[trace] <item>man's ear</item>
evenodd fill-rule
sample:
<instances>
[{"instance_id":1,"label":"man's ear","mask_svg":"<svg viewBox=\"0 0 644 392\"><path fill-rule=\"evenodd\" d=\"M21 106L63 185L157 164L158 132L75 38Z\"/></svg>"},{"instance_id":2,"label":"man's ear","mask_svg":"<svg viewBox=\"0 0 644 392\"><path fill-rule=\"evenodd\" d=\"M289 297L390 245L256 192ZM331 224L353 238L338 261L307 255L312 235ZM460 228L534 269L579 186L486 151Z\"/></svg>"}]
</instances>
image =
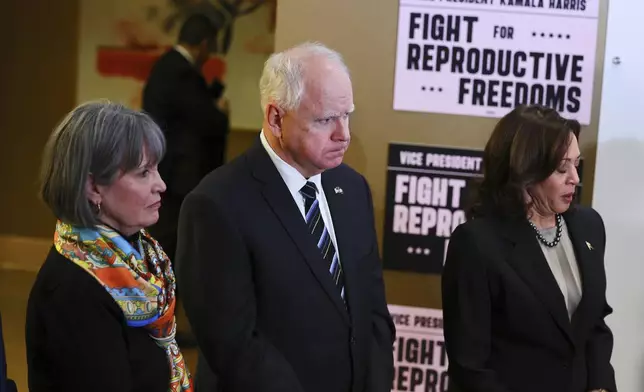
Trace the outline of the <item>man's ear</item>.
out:
<instances>
[{"instance_id":1,"label":"man's ear","mask_svg":"<svg viewBox=\"0 0 644 392\"><path fill-rule=\"evenodd\" d=\"M273 104L269 103L266 107L266 116L269 127L271 132L275 137L279 139L281 138L283 121L285 113L282 109Z\"/></svg>"},{"instance_id":2,"label":"man's ear","mask_svg":"<svg viewBox=\"0 0 644 392\"><path fill-rule=\"evenodd\" d=\"M102 198L98 187L95 182L92 174L89 174L87 178L85 186L86 186L86 194L88 199L92 204L97 205L101 203Z\"/></svg>"}]
</instances>

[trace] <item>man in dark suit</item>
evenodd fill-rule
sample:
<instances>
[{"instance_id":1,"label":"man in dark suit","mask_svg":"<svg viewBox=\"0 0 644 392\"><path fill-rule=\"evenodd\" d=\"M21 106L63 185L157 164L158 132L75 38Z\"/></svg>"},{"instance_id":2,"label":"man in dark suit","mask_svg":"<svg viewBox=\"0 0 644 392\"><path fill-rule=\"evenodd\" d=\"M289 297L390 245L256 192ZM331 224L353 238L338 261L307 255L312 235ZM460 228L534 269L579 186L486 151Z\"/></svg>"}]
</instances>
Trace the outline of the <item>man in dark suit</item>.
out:
<instances>
[{"instance_id":1,"label":"man in dark suit","mask_svg":"<svg viewBox=\"0 0 644 392\"><path fill-rule=\"evenodd\" d=\"M166 156L160 164L159 171L168 188L164 198L160 221L152 230L162 232L162 236L156 236L170 257L174 256L178 212L183 199L207 173L224 162L224 155L228 126L227 104L221 96L223 88L221 82L215 81L209 87L200 69L209 57L208 47L214 36L215 30L208 18L202 15L197 14L188 18L181 27L177 45L162 56L153 67L143 91L143 109L159 124L167 139L167 149Z\"/></svg>"},{"instance_id":2,"label":"man in dark suit","mask_svg":"<svg viewBox=\"0 0 644 392\"><path fill-rule=\"evenodd\" d=\"M200 70L210 54L208 49L216 31L209 19L203 15L196 14L188 18L182 26L179 35L178 44L159 59L152 70L143 91L143 110L150 114L163 130L167 140L167 150L166 155L159 165L159 171L167 186L167 190L163 197L159 220L149 231L157 238L170 258L174 261L175 255L179 212L183 199L199 182L206 174L223 163L225 158L225 149L229 127L227 101L222 97L223 85L216 79L209 87ZM188 335L181 333L177 339L185 346L193 343Z\"/></svg>"},{"instance_id":3,"label":"man in dark suit","mask_svg":"<svg viewBox=\"0 0 644 392\"><path fill-rule=\"evenodd\" d=\"M340 55L320 44L307 43L273 55L266 63L260 83L261 99L264 112L263 130L255 144L240 157L210 174L186 198L181 210L177 264L178 282L183 291L186 310L202 352L196 377L197 390L212 390L208 380L215 373L223 392L390 392L393 378L393 345L395 330L387 306L374 224L373 206L369 187L365 178L341 162L350 140L349 117L354 107L350 77Z\"/></svg>"}]
</instances>

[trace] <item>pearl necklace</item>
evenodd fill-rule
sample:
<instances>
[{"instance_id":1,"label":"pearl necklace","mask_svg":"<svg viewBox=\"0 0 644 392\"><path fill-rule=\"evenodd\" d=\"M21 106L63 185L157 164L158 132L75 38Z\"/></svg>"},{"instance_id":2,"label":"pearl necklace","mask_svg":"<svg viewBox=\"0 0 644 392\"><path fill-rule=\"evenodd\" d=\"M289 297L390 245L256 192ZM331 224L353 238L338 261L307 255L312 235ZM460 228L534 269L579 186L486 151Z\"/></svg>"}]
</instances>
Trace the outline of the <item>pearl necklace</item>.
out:
<instances>
[{"instance_id":1,"label":"pearl necklace","mask_svg":"<svg viewBox=\"0 0 644 392\"><path fill-rule=\"evenodd\" d=\"M556 235L553 241L547 241L539 230L536 226L532 221L528 220L529 223L536 233L536 236L539 240L543 244L548 247L555 247L560 241L562 233L562 218L560 214L556 214Z\"/></svg>"}]
</instances>

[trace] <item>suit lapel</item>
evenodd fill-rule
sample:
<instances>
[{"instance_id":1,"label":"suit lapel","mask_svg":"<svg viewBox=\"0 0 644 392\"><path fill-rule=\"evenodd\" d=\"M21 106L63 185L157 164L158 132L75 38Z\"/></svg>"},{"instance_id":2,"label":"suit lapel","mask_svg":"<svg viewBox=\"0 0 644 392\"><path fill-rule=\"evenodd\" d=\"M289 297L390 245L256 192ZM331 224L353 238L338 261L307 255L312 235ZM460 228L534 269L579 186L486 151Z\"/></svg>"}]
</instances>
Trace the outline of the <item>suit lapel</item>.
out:
<instances>
[{"instance_id":1,"label":"suit lapel","mask_svg":"<svg viewBox=\"0 0 644 392\"><path fill-rule=\"evenodd\" d=\"M329 208L331 212L336 241L341 264L343 269L345 284L345 297L348 301L349 309L351 309L354 302L355 296L351 296L352 284L357 273L353 269L357 265L351 261L354 260L353 249L349 240L353 236L349 232L351 229L350 221L352 216L350 203L351 199L351 195L344 195L345 190L350 191L348 184L343 184L342 179L335 175L336 172L332 169L322 174L322 185Z\"/></svg>"},{"instance_id":2,"label":"suit lapel","mask_svg":"<svg viewBox=\"0 0 644 392\"><path fill-rule=\"evenodd\" d=\"M548 310L555 322L572 343L574 343L571 331L571 326L563 295L550 269L533 230L526 221L507 225L505 232L507 237L514 243L514 247L510 254L509 263L532 290Z\"/></svg>"},{"instance_id":3,"label":"suit lapel","mask_svg":"<svg viewBox=\"0 0 644 392\"><path fill-rule=\"evenodd\" d=\"M329 273L319 251L307 230L306 224L290 192L261 143L259 138L249 152L250 164L254 177L262 183L262 194L265 199L300 252L314 275L345 321L349 322L348 316L345 306Z\"/></svg>"},{"instance_id":4,"label":"suit lapel","mask_svg":"<svg viewBox=\"0 0 644 392\"><path fill-rule=\"evenodd\" d=\"M595 266L601 265L600 255L591 242L587 242L586 234L587 228L576 218L574 212L564 214L564 215L573 247L575 252L575 256L579 269L582 286L582 298L572 318L573 327L576 329L592 321L587 319L592 314L591 309L601 298L597 296L601 293L594 289L600 284L596 281L601 277L597 274L598 270Z\"/></svg>"}]
</instances>

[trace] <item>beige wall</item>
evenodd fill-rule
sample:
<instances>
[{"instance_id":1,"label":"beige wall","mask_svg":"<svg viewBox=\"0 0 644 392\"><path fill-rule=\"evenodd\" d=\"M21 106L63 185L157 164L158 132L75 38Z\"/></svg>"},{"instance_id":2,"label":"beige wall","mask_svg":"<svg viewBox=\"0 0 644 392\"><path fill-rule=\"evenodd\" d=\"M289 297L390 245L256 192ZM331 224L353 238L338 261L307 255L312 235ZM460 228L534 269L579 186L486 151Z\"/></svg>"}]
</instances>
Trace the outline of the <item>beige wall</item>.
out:
<instances>
[{"instance_id":1,"label":"beige wall","mask_svg":"<svg viewBox=\"0 0 644 392\"><path fill-rule=\"evenodd\" d=\"M74 103L76 74L77 0L62 0L54 2L46 0L3 0L2 4L3 54L0 63L0 183L0 214L3 218L3 223L0 227L0 234L12 234L26 236L50 237L53 232L53 218L37 199L37 178L41 151L52 128Z\"/></svg>"},{"instance_id":2,"label":"beige wall","mask_svg":"<svg viewBox=\"0 0 644 392\"><path fill-rule=\"evenodd\" d=\"M394 0L279 0L275 49L280 50L305 40L319 40L342 53L352 72L356 110L351 125L353 139L346 162L365 175L372 188L376 212L376 223L380 240L383 233L387 150L388 142L395 141L475 148L482 148L497 120L485 118L416 113L397 112L392 109L392 104L396 47L398 2ZM416 274L385 271L388 303L441 308L440 285L439 276L425 276ZM598 113L597 105L600 94L607 4L602 4L598 62L595 79L594 106L592 124L584 130L581 142L583 152L587 159L584 181L585 190L584 203L590 203L596 144Z\"/></svg>"}]
</instances>

